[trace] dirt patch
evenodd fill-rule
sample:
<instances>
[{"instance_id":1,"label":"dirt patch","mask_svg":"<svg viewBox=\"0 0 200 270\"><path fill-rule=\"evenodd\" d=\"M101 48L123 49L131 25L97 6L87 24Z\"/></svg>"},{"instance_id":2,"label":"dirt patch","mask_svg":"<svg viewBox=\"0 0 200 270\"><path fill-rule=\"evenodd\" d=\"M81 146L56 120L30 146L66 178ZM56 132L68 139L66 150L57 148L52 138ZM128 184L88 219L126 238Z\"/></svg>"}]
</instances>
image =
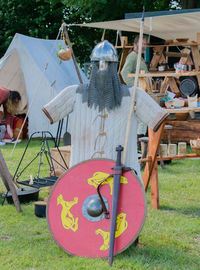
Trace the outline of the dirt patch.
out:
<instances>
[{"instance_id":1,"label":"dirt patch","mask_svg":"<svg viewBox=\"0 0 200 270\"><path fill-rule=\"evenodd\" d=\"M9 241L13 238L10 236L4 235L0 235L0 239L5 241Z\"/></svg>"}]
</instances>

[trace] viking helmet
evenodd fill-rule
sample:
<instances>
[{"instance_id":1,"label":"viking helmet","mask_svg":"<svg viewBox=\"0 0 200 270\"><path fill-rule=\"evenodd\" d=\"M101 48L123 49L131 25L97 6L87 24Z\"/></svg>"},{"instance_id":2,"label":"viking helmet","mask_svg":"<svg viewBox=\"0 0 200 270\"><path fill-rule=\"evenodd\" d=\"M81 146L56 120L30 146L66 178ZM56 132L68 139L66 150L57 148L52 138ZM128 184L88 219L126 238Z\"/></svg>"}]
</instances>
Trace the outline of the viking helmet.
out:
<instances>
[{"instance_id":1,"label":"viking helmet","mask_svg":"<svg viewBox=\"0 0 200 270\"><path fill-rule=\"evenodd\" d=\"M92 52L91 59L92 62L99 62L99 70L101 70L103 71L107 69L108 63L109 62L118 62L118 58L116 50L113 45L106 40L97 44L94 48Z\"/></svg>"}]
</instances>

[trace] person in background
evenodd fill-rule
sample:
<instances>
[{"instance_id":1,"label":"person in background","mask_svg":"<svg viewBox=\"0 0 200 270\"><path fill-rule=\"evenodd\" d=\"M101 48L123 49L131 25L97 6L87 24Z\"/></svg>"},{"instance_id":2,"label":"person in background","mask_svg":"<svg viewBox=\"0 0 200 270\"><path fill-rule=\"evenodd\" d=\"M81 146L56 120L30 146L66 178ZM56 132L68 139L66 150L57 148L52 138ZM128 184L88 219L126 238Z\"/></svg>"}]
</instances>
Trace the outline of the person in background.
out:
<instances>
[{"instance_id":1,"label":"person in background","mask_svg":"<svg viewBox=\"0 0 200 270\"><path fill-rule=\"evenodd\" d=\"M134 77L128 77L128 74L132 73L136 73L137 60L138 56L139 44L139 35L137 35L134 40L134 43L132 51L129 53L127 57L124 65L121 71L121 75L125 83L129 86L133 86L134 84ZM148 68L142 56L141 58L140 71L142 70L146 73L148 73ZM146 39L147 38L143 37L142 44L142 54L144 54L146 47Z\"/></svg>"},{"instance_id":2,"label":"person in background","mask_svg":"<svg viewBox=\"0 0 200 270\"><path fill-rule=\"evenodd\" d=\"M14 91L7 89L3 87L0 87L0 105L3 105L4 113L5 117L7 112L12 115L15 115L17 113L17 109L20 101L21 99L21 97L18 91Z\"/></svg>"},{"instance_id":3,"label":"person in background","mask_svg":"<svg viewBox=\"0 0 200 270\"><path fill-rule=\"evenodd\" d=\"M137 60L138 56L139 44L139 35L137 35L134 40L134 43L132 51L129 53L127 57L124 65L121 71L121 75L125 83L129 86L133 86L134 84L134 77L128 77L128 74L132 73L136 73ZM143 122L139 121L138 123L137 134L138 140L139 140L139 138L145 136L145 135L147 131L147 127ZM141 58L140 71L142 71L142 70L146 73L148 73L148 68L142 56ZM143 37L142 44L142 55L145 51L146 47L146 39L147 38ZM138 149L139 151L141 147L139 141L138 141Z\"/></svg>"},{"instance_id":4,"label":"person in background","mask_svg":"<svg viewBox=\"0 0 200 270\"><path fill-rule=\"evenodd\" d=\"M19 92L10 90L0 86L0 107L2 104L3 108L3 113L1 110L0 115L0 146L6 145L4 144L6 143L2 141L5 135L7 128L7 131L11 136L12 137L12 130L9 124L7 122L6 124L7 114L9 114L13 116L17 114L18 110L18 106L21 99Z\"/></svg>"}]
</instances>

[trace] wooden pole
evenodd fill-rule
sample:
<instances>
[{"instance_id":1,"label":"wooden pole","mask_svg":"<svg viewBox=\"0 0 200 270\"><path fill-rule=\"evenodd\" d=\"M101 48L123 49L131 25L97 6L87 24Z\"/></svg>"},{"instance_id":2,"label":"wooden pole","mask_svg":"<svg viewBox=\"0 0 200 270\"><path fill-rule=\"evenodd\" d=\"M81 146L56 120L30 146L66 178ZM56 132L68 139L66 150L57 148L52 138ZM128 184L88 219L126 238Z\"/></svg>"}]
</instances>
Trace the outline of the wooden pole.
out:
<instances>
[{"instance_id":1,"label":"wooden pole","mask_svg":"<svg viewBox=\"0 0 200 270\"><path fill-rule=\"evenodd\" d=\"M0 175L7 190L7 191L11 190L10 191L12 195L13 201L18 212L22 212L21 206L19 201L15 186L14 185L13 178L11 174L10 174L5 161L1 152L1 149L0 151Z\"/></svg>"},{"instance_id":2,"label":"wooden pole","mask_svg":"<svg viewBox=\"0 0 200 270\"><path fill-rule=\"evenodd\" d=\"M165 125L165 121L164 121L156 132L155 132L149 128L148 127L149 141L149 157L151 157L151 159L150 166L147 161L144 171L144 172L142 177L145 189L145 191L147 191L148 185L151 177L155 162L156 162L157 156L158 151L161 140L162 134L163 134L163 130Z\"/></svg>"},{"instance_id":3,"label":"wooden pole","mask_svg":"<svg viewBox=\"0 0 200 270\"><path fill-rule=\"evenodd\" d=\"M66 28L66 24L64 22L63 25L63 32L68 45L70 50L71 50L72 58L72 59L74 63L75 68L80 82L81 84L83 83L80 73L75 57L71 44L68 33Z\"/></svg>"},{"instance_id":4,"label":"wooden pole","mask_svg":"<svg viewBox=\"0 0 200 270\"><path fill-rule=\"evenodd\" d=\"M138 54L136 69L136 74L133 89L131 102L130 107L129 115L127 124L126 129L125 138L123 155L122 160L122 164L125 164L126 160L127 151L128 147L128 143L130 132L131 123L132 117L134 110L135 104L136 88L138 83L138 79L140 68L141 59L142 49L143 34L144 20L144 8L141 22L140 27L139 43Z\"/></svg>"}]
</instances>

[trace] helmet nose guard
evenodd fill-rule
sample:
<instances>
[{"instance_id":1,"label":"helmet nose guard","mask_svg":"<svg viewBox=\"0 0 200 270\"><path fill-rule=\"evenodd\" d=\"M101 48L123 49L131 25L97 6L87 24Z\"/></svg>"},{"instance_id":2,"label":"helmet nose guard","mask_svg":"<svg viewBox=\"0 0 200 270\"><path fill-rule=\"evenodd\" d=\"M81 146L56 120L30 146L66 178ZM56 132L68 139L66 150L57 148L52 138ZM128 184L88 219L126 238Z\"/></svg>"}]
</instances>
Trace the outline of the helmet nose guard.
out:
<instances>
[{"instance_id":1,"label":"helmet nose guard","mask_svg":"<svg viewBox=\"0 0 200 270\"><path fill-rule=\"evenodd\" d=\"M106 40L97 44L94 48L92 52L91 59L91 61L98 61L103 60L109 62L118 62L118 58L116 49L115 48L111 43Z\"/></svg>"}]
</instances>

